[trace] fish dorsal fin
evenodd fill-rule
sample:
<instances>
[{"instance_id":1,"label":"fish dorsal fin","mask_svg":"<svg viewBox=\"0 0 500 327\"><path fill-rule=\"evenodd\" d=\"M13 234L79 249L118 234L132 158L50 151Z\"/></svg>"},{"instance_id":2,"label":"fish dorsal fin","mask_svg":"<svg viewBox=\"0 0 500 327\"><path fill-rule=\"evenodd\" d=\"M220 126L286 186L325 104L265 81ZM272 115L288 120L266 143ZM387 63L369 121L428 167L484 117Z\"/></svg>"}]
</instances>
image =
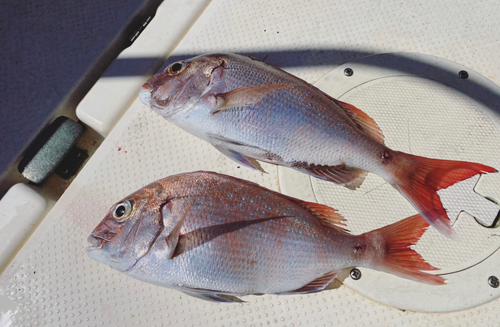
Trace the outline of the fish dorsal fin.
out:
<instances>
[{"instance_id":1,"label":"fish dorsal fin","mask_svg":"<svg viewBox=\"0 0 500 327\"><path fill-rule=\"evenodd\" d=\"M337 100L328 95L329 94L324 93L329 99L343 109L345 113L349 116L360 129L368 135L380 143L384 144L384 137L382 132L376 122L367 114L353 105Z\"/></svg>"},{"instance_id":2,"label":"fish dorsal fin","mask_svg":"<svg viewBox=\"0 0 500 327\"><path fill-rule=\"evenodd\" d=\"M296 290L287 293L306 293L318 291L325 289L338 275L342 270L334 270L314 280L300 288Z\"/></svg>"},{"instance_id":3,"label":"fish dorsal fin","mask_svg":"<svg viewBox=\"0 0 500 327\"><path fill-rule=\"evenodd\" d=\"M374 139L380 143L384 144L384 137L382 132L379 127L373 119L364 112L356 107L350 104L342 102L338 100L334 100L349 116L356 124L363 131Z\"/></svg>"},{"instance_id":4,"label":"fish dorsal fin","mask_svg":"<svg viewBox=\"0 0 500 327\"><path fill-rule=\"evenodd\" d=\"M289 198L293 201L308 211L316 217L320 222L320 223L326 227L333 228L340 231L348 233L349 232L345 224L345 218L337 212L337 210L325 205L317 203L309 202L297 199Z\"/></svg>"}]
</instances>

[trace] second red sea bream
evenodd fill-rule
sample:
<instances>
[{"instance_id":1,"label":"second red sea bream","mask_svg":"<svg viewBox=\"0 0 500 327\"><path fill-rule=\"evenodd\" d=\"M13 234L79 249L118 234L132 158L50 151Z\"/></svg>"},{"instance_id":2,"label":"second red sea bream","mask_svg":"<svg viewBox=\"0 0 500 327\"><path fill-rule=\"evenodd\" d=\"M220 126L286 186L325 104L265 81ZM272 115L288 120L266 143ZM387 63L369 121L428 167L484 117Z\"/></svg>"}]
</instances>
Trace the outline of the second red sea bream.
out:
<instances>
[{"instance_id":1,"label":"second red sea bream","mask_svg":"<svg viewBox=\"0 0 500 327\"><path fill-rule=\"evenodd\" d=\"M210 172L195 172L171 176L152 183L126 197L113 206L88 239L91 245L87 250L88 255L94 259L139 280L179 290L190 295L208 300L225 302L230 301L226 296L239 296L258 293L278 294L305 293L322 290L345 268L356 266L372 268L417 281L435 285L444 284L444 278L427 272L436 269L409 247L417 242L429 224L418 215L407 218L388 226L360 235L351 235L344 229L344 220L333 208L292 198L237 178Z\"/></svg>"}]
</instances>

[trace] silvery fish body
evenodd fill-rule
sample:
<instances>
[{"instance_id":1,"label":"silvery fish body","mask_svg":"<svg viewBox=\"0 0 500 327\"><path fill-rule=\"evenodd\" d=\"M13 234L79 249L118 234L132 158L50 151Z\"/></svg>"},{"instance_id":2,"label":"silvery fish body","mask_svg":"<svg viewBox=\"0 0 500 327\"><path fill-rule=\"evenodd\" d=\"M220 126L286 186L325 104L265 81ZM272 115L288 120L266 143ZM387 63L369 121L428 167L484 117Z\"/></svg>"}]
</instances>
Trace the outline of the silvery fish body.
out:
<instances>
[{"instance_id":1,"label":"silvery fish body","mask_svg":"<svg viewBox=\"0 0 500 327\"><path fill-rule=\"evenodd\" d=\"M436 191L479 173L496 172L494 168L475 163L424 158L392 150L384 145L383 135L375 121L362 111L351 105L332 98L315 87L296 77L266 63L235 54L212 54L200 56L174 63L145 83L139 94L142 101L153 110L176 125L210 143L220 151L237 162L249 167L262 170L257 160L290 167L319 178L331 181L354 189L361 184L367 172L376 173L401 192L428 222L446 235L453 235L449 220Z\"/></svg>"},{"instance_id":2,"label":"silvery fish body","mask_svg":"<svg viewBox=\"0 0 500 327\"><path fill-rule=\"evenodd\" d=\"M89 237L90 247L86 250L90 257L132 277L158 285L177 289L191 295L214 301L227 301L224 295L236 296L257 293L303 293L324 289L345 267L360 266L374 268L430 284L443 284L443 278L420 271L435 269L408 247L418 241L428 224L417 215L381 229L357 236L351 235L343 228L343 218L333 209L319 204L306 202L288 197L246 181L215 173L195 172L168 177L153 183L137 191L116 204Z\"/></svg>"},{"instance_id":3,"label":"silvery fish body","mask_svg":"<svg viewBox=\"0 0 500 327\"><path fill-rule=\"evenodd\" d=\"M256 162L245 162L245 157L302 169L320 166L335 166L342 165L354 167L361 165L367 170L377 170L365 157L375 155L371 148L376 142L366 135L360 132L358 127L341 107L332 105L332 100L320 91L294 76L260 61L233 54L199 56L181 64L187 67L177 75L177 79L169 79L164 72L153 78L145 85L140 93L141 100L165 118L193 134L209 142L221 151L237 161L256 166ZM354 147L355 156L344 150L345 146ZM382 152L386 148L381 144L377 144Z\"/></svg>"}]
</instances>

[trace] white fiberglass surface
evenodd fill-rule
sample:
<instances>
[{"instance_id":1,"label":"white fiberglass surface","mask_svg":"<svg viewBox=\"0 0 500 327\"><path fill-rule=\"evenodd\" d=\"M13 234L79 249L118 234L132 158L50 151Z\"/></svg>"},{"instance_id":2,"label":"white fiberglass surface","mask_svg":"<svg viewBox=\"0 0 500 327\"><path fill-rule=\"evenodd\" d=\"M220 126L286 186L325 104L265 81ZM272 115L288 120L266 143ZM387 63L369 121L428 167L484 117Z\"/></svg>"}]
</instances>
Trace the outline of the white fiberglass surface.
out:
<instances>
[{"instance_id":1,"label":"white fiberglass surface","mask_svg":"<svg viewBox=\"0 0 500 327\"><path fill-rule=\"evenodd\" d=\"M200 326L283 325L287 326L338 325L495 325L499 318L497 300L473 308L452 313L424 313L404 311L376 302L377 296L365 297L361 289L354 290L344 285L313 294L278 296L274 295L246 296L242 304L220 304L203 301L172 290L137 281L92 260L85 255L86 239L113 203L140 187L159 178L184 171L211 170L254 181L268 188L279 190L279 175L276 166L263 165L268 175L237 165L206 143L172 125L148 109L137 99L113 128L103 143L59 201L0 276L0 324L15 326L102 326L106 325L121 326ZM254 55L261 59L268 55L268 61L313 84L339 65L372 54L401 51L432 54L470 67L495 83L500 85L500 63L495 59L500 48L499 21L498 2L490 1L478 6L476 2L434 1L406 2L378 1L212 1L172 52L163 54L175 58L183 58L202 53L226 51ZM403 215L412 213L407 207L399 209L399 198L389 210ZM455 298L449 309L462 308L467 298ZM389 125L381 127L388 139L398 131ZM437 256L428 258L438 263L447 262L445 257L439 257L439 244L435 244ZM383 101L366 90L364 102ZM168 31L146 31L140 37L151 37ZM434 294L420 294L422 301L429 301ZM379 207L371 204L354 203L358 206ZM481 162L481 157L462 158ZM454 153L446 153L447 159L454 159ZM166 1L161 6L168 6L174 2ZM169 18L156 15L155 20ZM419 146L412 141L412 150ZM399 97L398 93L387 96Z\"/></svg>"}]
</instances>

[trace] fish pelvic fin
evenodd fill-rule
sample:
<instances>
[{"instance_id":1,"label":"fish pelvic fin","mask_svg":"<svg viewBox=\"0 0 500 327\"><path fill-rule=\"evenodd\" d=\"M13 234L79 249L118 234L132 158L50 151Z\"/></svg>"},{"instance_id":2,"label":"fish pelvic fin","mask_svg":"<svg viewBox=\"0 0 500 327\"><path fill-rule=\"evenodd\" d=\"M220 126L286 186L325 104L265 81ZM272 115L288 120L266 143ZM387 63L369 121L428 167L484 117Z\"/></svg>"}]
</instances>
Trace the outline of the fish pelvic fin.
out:
<instances>
[{"instance_id":1,"label":"fish pelvic fin","mask_svg":"<svg viewBox=\"0 0 500 327\"><path fill-rule=\"evenodd\" d=\"M220 151L220 152L234 161L240 164L252 169L257 170L263 173L267 173L266 172L262 167L259 162L255 159L244 155L239 152L232 150L226 148L222 146L214 145L215 148Z\"/></svg>"},{"instance_id":2,"label":"fish pelvic fin","mask_svg":"<svg viewBox=\"0 0 500 327\"><path fill-rule=\"evenodd\" d=\"M284 293L280 293L283 294L295 294L315 292L320 291L326 288L338 275L342 270L334 270L314 280L300 288L296 290Z\"/></svg>"},{"instance_id":3,"label":"fish pelvic fin","mask_svg":"<svg viewBox=\"0 0 500 327\"><path fill-rule=\"evenodd\" d=\"M409 246L416 244L429 225L419 214L417 214L390 225L364 234L362 235L371 241L376 252L372 256L372 265L375 269L391 273L404 278L433 285L441 285L445 284L445 278L424 271L433 271L438 269L425 261L423 257Z\"/></svg>"},{"instance_id":4,"label":"fish pelvic fin","mask_svg":"<svg viewBox=\"0 0 500 327\"><path fill-rule=\"evenodd\" d=\"M232 90L228 92L217 94L215 96L215 104L211 111L211 114L217 114L226 110L234 108L239 108L255 104L259 102L268 95L276 91L292 87L292 85L282 84L271 84L269 85L262 85L243 87Z\"/></svg>"},{"instance_id":5,"label":"fish pelvic fin","mask_svg":"<svg viewBox=\"0 0 500 327\"><path fill-rule=\"evenodd\" d=\"M437 191L448 187L458 182L471 177L477 174L483 174L497 171L496 169L482 164L462 161L443 160L428 158L398 152L394 155L396 170L393 176L396 182L392 185L401 192L405 197L431 225L444 235L450 237L454 236L450 221L445 209L442 204Z\"/></svg>"},{"instance_id":6,"label":"fish pelvic fin","mask_svg":"<svg viewBox=\"0 0 500 327\"><path fill-rule=\"evenodd\" d=\"M344 186L352 190L354 190L360 186L364 180L367 174L367 171L361 169L344 165L332 166L320 166L313 165L302 168L295 168L300 171L321 179L336 183Z\"/></svg>"},{"instance_id":7,"label":"fish pelvic fin","mask_svg":"<svg viewBox=\"0 0 500 327\"><path fill-rule=\"evenodd\" d=\"M227 303L242 303L246 301L244 301L237 297L232 295L220 294L215 291L187 288L183 288L178 290L190 296L198 298L204 300L212 302Z\"/></svg>"},{"instance_id":8,"label":"fish pelvic fin","mask_svg":"<svg viewBox=\"0 0 500 327\"><path fill-rule=\"evenodd\" d=\"M371 137L380 143L384 144L384 136L380 128L373 119L367 114L353 105L337 100L324 93L330 100L343 109L345 113L349 116L358 127L358 128Z\"/></svg>"},{"instance_id":9,"label":"fish pelvic fin","mask_svg":"<svg viewBox=\"0 0 500 327\"><path fill-rule=\"evenodd\" d=\"M293 198L288 198L293 202L299 205L308 211L316 217L320 222L323 226L336 229L343 232L348 233L349 231L346 227L346 221L344 217L335 209L328 206L322 204L309 202Z\"/></svg>"}]
</instances>

